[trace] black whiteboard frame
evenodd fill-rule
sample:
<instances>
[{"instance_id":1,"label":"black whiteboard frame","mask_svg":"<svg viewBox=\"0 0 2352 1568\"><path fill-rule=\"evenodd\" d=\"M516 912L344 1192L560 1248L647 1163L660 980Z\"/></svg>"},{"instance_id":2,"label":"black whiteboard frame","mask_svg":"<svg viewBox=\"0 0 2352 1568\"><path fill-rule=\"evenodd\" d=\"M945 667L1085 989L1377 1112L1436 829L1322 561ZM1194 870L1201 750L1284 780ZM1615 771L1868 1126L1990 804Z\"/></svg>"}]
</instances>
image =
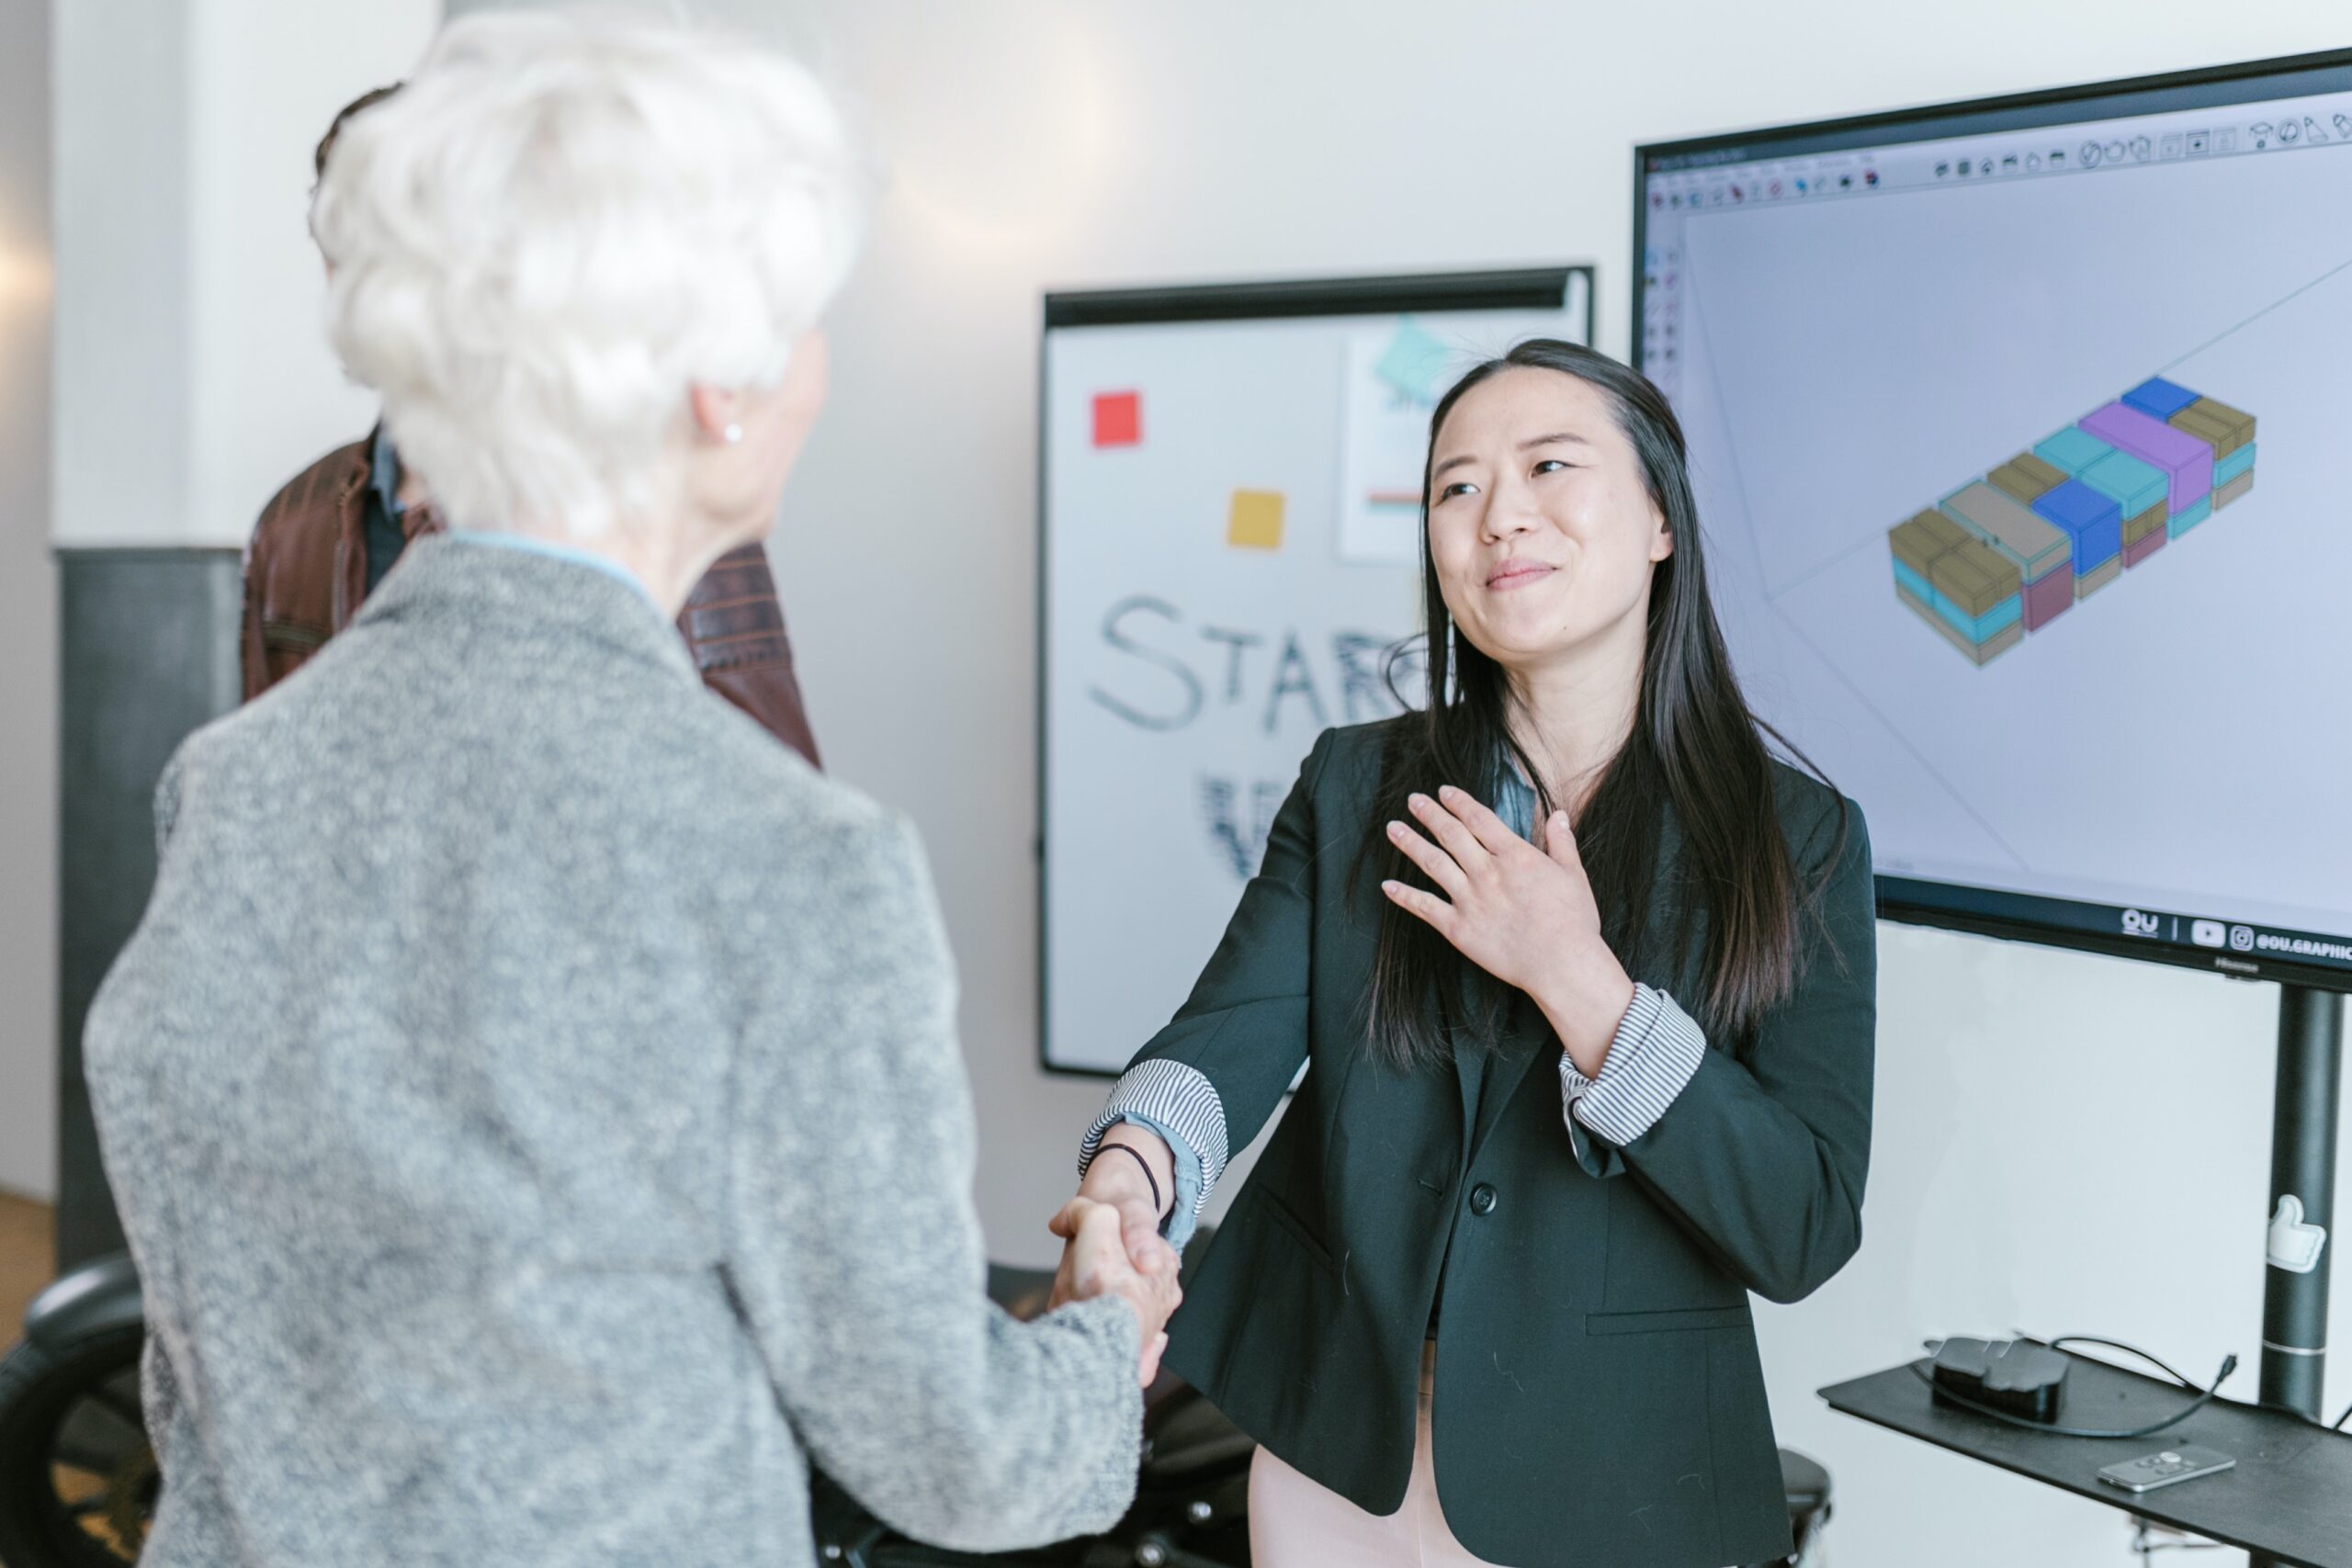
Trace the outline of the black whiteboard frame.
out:
<instances>
[{"instance_id":1,"label":"black whiteboard frame","mask_svg":"<svg viewBox=\"0 0 2352 1568\"><path fill-rule=\"evenodd\" d=\"M1631 364L1642 367L1642 309L1646 275L1647 177L1653 173L1986 133L2065 126L2086 120L2262 102L2276 97L2352 91L2352 49L2343 49L1855 116L1639 144L1634 148ZM2127 908L1928 878L1876 874L1877 914L1887 920L2222 974L2232 978L2352 993L2352 967L2297 962L2266 953L2204 948L2176 936L2130 935L2123 930ZM2143 905L2136 908L2175 931L2213 911L2182 912ZM2335 942L2352 940L2352 933L2288 932Z\"/></svg>"},{"instance_id":2,"label":"black whiteboard frame","mask_svg":"<svg viewBox=\"0 0 2352 1568\"><path fill-rule=\"evenodd\" d=\"M1046 1074L1079 1078L1116 1079L1116 1071L1057 1064L1052 1057L1047 1008L1050 956L1048 888L1048 672L1051 658L1048 578L1051 547L1047 436L1050 399L1046 345L1057 329L1406 313L1436 314L1473 310L1557 309L1566 303L1573 280L1581 276L1584 287L1584 343L1592 344L1597 320L1595 265L1580 263L1514 269L1050 292L1043 296L1037 372L1036 502L1037 509L1035 712L1036 1007L1038 1066Z\"/></svg>"}]
</instances>

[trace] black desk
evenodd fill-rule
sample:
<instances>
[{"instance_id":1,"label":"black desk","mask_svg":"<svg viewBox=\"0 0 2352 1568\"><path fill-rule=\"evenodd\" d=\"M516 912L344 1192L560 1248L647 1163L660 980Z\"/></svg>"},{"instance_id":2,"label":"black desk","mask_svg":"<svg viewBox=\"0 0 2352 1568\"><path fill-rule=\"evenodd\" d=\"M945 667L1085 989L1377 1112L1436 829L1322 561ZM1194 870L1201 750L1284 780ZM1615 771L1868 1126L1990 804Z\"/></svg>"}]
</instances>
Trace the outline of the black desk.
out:
<instances>
[{"instance_id":1,"label":"black desk","mask_svg":"<svg viewBox=\"0 0 2352 1568\"><path fill-rule=\"evenodd\" d=\"M1907 1366L1900 1366L1818 1391L1833 1408L2144 1517L2303 1568L2352 1568L2352 1433L2335 1433L2288 1412L2216 1400L2179 1425L2148 1438L2118 1440L2065 1438L2011 1427L1952 1405L1933 1403L1931 1391ZM2121 1429L2161 1419L2193 1398L2177 1385L2074 1355L2058 1420L2068 1426ZM2185 1443L2194 1443L2234 1456L2235 1469L2141 1494L2129 1493L2096 1478L2100 1466Z\"/></svg>"}]
</instances>

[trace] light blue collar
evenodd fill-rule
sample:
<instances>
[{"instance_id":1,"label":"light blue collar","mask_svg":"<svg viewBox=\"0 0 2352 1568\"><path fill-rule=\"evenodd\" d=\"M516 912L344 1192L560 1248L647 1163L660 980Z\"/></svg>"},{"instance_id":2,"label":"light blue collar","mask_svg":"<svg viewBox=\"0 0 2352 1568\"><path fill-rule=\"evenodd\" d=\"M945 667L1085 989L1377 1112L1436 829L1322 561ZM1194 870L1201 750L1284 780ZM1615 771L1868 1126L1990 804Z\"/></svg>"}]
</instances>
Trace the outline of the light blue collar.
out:
<instances>
[{"instance_id":1,"label":"light blue collar","mask_svg":"<svg viewBox=\"0 0 2352 1568\"><path fill-rule=\"evenodd\" d=\"M485 530L449 530L447 536L459 542L509 549L595 569L628 584L665 622L670 619L641 581L610 558L570 545L533 536Z\"/></svg>"},{"instance_id":2,"label":"light blue collar","mask_svg":"<svg viewBox=\"0 0 2352 1568\"><path fill-rule=\"evenodd\" d=\"M1534 842L1534 819L1537 807L1536 793L1506 753L1493 808L1499 818L1522 839Z\"/></svg>"}]
</instances>

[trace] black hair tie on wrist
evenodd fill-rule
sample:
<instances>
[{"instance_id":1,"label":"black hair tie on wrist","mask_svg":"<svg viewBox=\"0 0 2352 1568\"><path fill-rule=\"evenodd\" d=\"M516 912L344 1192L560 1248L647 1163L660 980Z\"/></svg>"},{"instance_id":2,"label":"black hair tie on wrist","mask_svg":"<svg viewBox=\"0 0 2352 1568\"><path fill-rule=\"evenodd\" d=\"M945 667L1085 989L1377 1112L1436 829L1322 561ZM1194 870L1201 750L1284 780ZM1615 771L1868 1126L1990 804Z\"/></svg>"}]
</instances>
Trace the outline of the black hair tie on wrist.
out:
<instances>
[{"instance_id":1,"label":"black hair tie on wrist","mask_svg":"<svg viewBox=\"0 0 2352 1568\"><path fill-rule=\"evenodd\" d=\"M1153 1212L1157 1217L1160 1213L1160 1196L1156 1178L1146 1156L1137 1149L1128 1144L1105 1141L1097 1151L1114 1149L1125 1151L1136 1160L1145 1176L1151 1192Z\"/></svg>"}]
</instances>

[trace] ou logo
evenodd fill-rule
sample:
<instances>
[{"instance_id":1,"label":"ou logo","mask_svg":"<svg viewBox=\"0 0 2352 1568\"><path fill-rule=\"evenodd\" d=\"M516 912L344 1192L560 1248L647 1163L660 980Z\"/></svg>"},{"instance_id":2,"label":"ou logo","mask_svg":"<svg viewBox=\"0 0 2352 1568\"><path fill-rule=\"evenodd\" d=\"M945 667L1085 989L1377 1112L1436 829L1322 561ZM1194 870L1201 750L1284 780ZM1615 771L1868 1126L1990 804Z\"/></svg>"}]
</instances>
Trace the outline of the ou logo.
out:
<instances>
[{"instance_id":1,"label":"ou logo","mask_svg":"<svg viewBox=\"0 0 2352 1568\"><path fill-rule=\"evenodd\" d=\"M2143 913L2136 909L2126 909L2121 916L2123 933L2134 936L2152 936L2157 934L2160 928L2159 917Z\"/></svg>"}]
</instances>

